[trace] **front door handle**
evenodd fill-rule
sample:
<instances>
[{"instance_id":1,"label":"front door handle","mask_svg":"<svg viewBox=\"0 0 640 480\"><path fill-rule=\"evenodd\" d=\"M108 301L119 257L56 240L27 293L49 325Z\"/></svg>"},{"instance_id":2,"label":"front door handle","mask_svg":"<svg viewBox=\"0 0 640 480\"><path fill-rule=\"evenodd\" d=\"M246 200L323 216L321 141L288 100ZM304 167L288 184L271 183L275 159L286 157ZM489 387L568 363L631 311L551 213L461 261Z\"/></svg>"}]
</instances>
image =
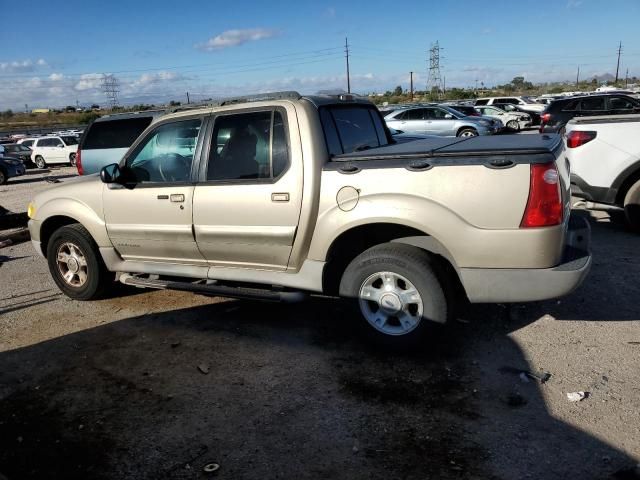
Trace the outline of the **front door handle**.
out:
<instances>
[{"instance_id":1,"label":"front door handle","mask_svg":"<svg viewBox=\"0 0 640 480\"><path fill-rule=\"evenodd\" d=\"M170 202L177 203L181 203L185 201L185 197L184 194L171 194L170 197Z\"/></svg>"}]
</instances>

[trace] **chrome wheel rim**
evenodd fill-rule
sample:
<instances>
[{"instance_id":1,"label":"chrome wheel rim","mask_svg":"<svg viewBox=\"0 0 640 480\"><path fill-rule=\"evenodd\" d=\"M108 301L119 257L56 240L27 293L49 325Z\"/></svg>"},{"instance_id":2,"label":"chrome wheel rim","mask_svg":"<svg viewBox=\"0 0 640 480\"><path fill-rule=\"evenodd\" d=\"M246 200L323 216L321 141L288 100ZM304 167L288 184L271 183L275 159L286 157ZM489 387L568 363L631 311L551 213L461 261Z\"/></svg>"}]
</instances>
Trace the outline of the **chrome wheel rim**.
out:
<instances>
[{"instance_id":1,"label":"chrome wheel rim","mask_svg":"<svg viewBox=\"0 0 640 480\"><path fill-rule=\"evenodd\" d=\"M369 276L362 284L359 291L359 304L361 312L370 325L382 333L395 336L404 335L414 330L420 323L423 313L423 301L416 287L405 277L393 272L378 272Z\"/></svg>"},{"instance_id":2,"label":"chrome wheel rim","mask_svg":"<svg viewBox=\"0 0 640 480\"><path fill-rule=\"evenodd\" d=\"M70 161L71 165L75 165L76 161L76 154L74 153L73 152L70 156Z\"/></svg>"},{"instance_id":3,"label":"chrome wheel rim","mask_svg":"<svg viewBox=\"0 0 640 480\"><path fill-rule=\"evenodd\" d=\"M509 121L507 125L510 129L514 130L518 130L519 129L519 125L517 121Z\"/></svg>"},{"instance_id":4,"label":"chrome wheel rim","mask_svg":"<svg viewBox=\"0 0 640 480\"><path fill-rule=\"evenodd\" d=\"M41 158L41 157L37 157L35 162L37 167L40 168L44 168L45 164L44 159Z\"/></svg>"},{"instance_id":5,"label":"chrome wheel rim","mask_svg":"<svg viewBox=\"0 0 640 480\"><path fill-rule=\"evenodd\" d=\"M467 130L467 131L462 132L460 136L463 137L473 137L477 134L471 131Z\"/></svg>"},{"instance_id":6,"label":"chrome wheel rim","mask_svg":"<svg viewBox=\"0 0 640 480\"><path fill-rule=\"evenodd\" d=\"M78 246L70 242L65 242L58 247L56 258L58 270L63 280L69 285L76 288L81 287L86 283L88 276L88 270L86 258Z\"/></svg>"}]
</instances>

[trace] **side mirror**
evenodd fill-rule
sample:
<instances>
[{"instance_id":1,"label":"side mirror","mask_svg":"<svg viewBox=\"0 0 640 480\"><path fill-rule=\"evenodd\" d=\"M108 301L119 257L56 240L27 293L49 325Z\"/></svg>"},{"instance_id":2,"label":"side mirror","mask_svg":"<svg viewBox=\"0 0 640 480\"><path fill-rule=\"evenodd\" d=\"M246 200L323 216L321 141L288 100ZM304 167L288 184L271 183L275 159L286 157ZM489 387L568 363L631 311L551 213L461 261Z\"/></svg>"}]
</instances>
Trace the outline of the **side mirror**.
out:
<instances>
[{"instance_id":1,"label":"side mirror","mask_svg":"<svg viewBox=\"0 0 640 480\"><path fill-rule=\"evenodd\" d=\"M121 172L118 164L111 164L104 167L100 170L100 177L102 182L106 184L116 183L121 176Z\"/></svg>"},{"instance_id":2,"label":"side mirror","mask_svg":"<svg viewBox=\"0 0 640 480\"><path fill-rule=\"evenodd\" d=\"M447 119L452 119L454 118L452 114L445 114L444 118Z\"/></svg>"},{"instance_id":3,"label":"side mirror","mask_svg":"<svg viewBox=\"0 0 640 480\"><path fill-rule=\"evenodd\" d=\"M64 148L65 146L62 144L58 144L59 149L60 148Z\"/></svg>"}]
</instances>

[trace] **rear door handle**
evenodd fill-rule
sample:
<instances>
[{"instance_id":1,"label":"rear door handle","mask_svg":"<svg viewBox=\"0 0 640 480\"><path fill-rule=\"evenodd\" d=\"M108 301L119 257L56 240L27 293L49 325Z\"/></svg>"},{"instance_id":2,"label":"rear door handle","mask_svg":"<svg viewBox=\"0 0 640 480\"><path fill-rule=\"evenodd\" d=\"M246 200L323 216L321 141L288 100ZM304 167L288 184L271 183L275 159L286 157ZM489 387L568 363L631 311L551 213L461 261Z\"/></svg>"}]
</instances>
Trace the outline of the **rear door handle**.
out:
<instances>
[{"instance_id":1,"label":"rear door handle","mask_svg":"<svg viewBox=\"0 0 640 480\"><path fill-rule=\"evenodd\" d=\"M177 203L181 203L185 201L185 197L184 194L171 194L170 197L170 202Z\"/></svg>"},{"instance_id":2,"label":"rear door handle","mask_svg":"<svg viewBox=\"0 0 640 480\"><path fill-rule=\"evenodd\" d=\"M271 197L272 202L289 202L290 196L289 198L289 193L273 193L272 192Z\"/></svg>"}]
</instances>

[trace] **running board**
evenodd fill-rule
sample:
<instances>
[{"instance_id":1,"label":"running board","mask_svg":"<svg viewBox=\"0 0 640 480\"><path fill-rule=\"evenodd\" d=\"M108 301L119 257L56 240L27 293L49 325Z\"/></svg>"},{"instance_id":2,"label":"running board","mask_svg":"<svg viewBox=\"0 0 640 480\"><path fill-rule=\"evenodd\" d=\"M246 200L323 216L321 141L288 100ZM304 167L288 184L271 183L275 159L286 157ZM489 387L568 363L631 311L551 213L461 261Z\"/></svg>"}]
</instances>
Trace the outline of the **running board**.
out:
<instances>
[{"instance_id":1,"label":"running board","mask_svg":"<svg viewBox=\"0 0 640 480\"><path fill-rule=\"evenodd\" d=\"M234 298L277 302L294 303L302 301L307 297L306 293L294 291L276 291L265 289L242 287L235 287L212 284L195 283L144 278L138 277L127 273L119 274L118 280L123 284L143 288L147 288L173 290L184 291L211 296L218 296Z\"/></svg>"}]
</instances>

